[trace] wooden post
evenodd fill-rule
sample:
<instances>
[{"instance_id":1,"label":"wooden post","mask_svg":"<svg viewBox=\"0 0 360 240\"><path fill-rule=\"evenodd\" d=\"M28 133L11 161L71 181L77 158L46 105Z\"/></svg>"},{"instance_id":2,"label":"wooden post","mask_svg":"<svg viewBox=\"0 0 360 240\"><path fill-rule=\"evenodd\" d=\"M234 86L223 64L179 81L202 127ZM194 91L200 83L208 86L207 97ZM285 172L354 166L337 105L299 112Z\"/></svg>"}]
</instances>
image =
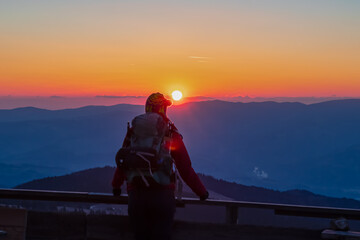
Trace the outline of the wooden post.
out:
<instances>
[{"instance_id":1,"label":"wooden post","mask_svg":"<svg viewBox=\"0 0 360 240\"><path fill-rule=\"evenodd\" d=\"M226 222L227 224L231 224L235 225L237 224L238 216L238 208L237 206L233 206L229 205L231 206L226 206Z\"/></svg>"}]
</instances>

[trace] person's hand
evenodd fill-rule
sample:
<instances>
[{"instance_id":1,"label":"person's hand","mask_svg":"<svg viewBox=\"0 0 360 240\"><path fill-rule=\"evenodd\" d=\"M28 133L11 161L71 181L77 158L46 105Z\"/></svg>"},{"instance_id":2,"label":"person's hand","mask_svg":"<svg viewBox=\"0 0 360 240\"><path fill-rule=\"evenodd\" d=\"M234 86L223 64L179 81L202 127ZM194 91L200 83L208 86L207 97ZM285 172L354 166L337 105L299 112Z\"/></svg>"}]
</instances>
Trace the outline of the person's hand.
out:
<instances>
[{"instance_id":1,"label":"person's hand","mask_svg":"<svg viewBox=\"0 0 360 240\"><path fill-rule=\"evenodd\" d=\"M208 199L209 195L208 191L206 191L206 193L204 195L200 196L200 200L203 201L207 199Z\"/></svg>"},{"instance_id":2,"label":"person's hand","mask_svg":"<svg viewBox=\"0 0 360 240\"><path fill-rule=\"evenodd\" d=\"M121 189L113 189L113 196L117 197L121 195Z\"/></svg>"}]
</instances>

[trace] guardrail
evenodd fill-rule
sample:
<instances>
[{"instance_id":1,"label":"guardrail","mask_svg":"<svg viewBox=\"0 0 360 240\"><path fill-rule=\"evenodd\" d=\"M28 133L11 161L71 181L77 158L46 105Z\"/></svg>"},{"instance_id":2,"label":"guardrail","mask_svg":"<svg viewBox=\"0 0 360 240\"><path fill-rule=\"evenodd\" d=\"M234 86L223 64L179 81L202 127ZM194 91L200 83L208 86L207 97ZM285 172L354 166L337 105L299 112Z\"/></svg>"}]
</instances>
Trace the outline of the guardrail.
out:
<instances>
[{"instance_id":1,"label":"guardrail","mask_svg":"<svg viewBox=\"0 0 360 240\"><path fill-rule=\"evenodd\" d=\"M270 209L274 210L274 213L279 215L300 216L308 217L327 218L333 219L343 217L347 219L360 220L360 209L339 208L312 206L268 203L239 201L214 200L210 199L205 201L201 201L197 199L189 198L184 198L177 201L177 207L183 207L186 205L197 205L220 206L224 206L226 209L226 223L231 224L236 224L238 217L238 208L247 208ZM0 198L7 199L36 200L52 201L75 202L100 203L111 204L128 204L128 196L123 196L115 197L110 194L79 192L54 191L32 190L4 189L0 189Z\"/></svg>"}]
</instances>

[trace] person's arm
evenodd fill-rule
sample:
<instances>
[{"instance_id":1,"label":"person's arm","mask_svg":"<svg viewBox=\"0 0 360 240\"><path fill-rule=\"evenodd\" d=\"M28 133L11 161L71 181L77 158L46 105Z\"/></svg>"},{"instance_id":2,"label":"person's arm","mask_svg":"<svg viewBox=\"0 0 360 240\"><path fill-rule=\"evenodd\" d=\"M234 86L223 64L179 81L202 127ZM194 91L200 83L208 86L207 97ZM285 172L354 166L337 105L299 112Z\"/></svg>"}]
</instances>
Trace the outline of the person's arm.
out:
<instances>
[{"instance_id":1,"label":"person's arm","mask_svg":"<svg viewBox=\"0 0 360 240\"><path fill-rule=\"evenodd\" d=\"M172 133L172 143L171 150L172 148L171 154L175 162L175 164L179 172L181 177L185 182L192 190L196 194L200 197L201 200L205 200L208 196L208 193L206 189L196 173L192 167L190 158L182 139L182 136L177 132Z\"/></svg>"},{"instance_id":2,"label":"person's arm","mask_svg":"<svg viewBox=\"0 0 360 240\"><path fill-rule=\"evenodd\" d=\"M112 181L113 193L114 196L119 196L121 193L121 187L123 183L125 180L125 174L122 169L117 167L115 171L114 176Z\"/></svg>"}]
</instances>

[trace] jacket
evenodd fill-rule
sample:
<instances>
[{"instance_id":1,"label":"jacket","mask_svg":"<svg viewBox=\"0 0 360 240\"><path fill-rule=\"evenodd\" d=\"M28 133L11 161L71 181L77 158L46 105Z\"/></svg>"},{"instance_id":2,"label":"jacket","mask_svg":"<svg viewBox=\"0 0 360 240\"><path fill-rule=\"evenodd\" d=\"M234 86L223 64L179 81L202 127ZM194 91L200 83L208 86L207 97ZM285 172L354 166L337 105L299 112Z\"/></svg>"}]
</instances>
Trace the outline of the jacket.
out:
<instances>
[{"instance_id":1,"label":"jacket","mask_svg":"<svg viewBox=\"0 0 360 240\"><path fill-rule=\"evenodd\" d=\"M182 136L177 130L173 124L172 142L171 149L171 155L181 177L184 181L192 190L195 194L199 196L203 196L208 192L196 173L192 167L191 161L188 153L183 141ZM121 169L117 167L112 181L112 185L114 189L120 189L126 178L125 172ZM123 147L129 146L130 142L130 134L128 133L125 138L123 143ZM137 187L131 183L127 183L127 188L128 192ZM171 184L163 186L165 188L169 188L175 190L175 184L171 182Z\"/></svg>"}]
</instances>

